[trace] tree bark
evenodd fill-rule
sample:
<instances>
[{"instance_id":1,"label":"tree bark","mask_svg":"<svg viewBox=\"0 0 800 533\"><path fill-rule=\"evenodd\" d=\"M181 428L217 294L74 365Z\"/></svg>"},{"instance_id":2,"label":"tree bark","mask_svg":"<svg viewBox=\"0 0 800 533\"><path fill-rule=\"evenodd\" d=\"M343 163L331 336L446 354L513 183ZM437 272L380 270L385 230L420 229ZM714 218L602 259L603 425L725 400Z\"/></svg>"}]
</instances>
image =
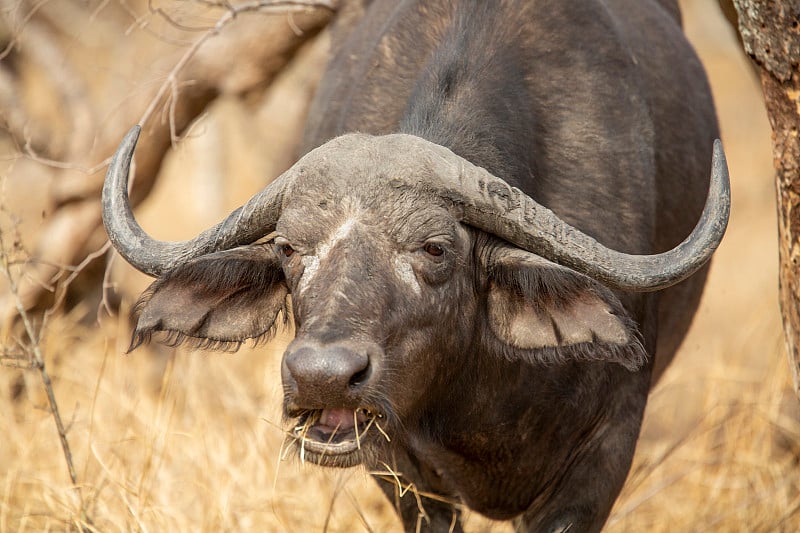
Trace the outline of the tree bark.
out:
<instances>
[{"instance_id":1,"label":"tree bark","mask_svg":"<svg viewBox=\"0 0 800 533\"><path fill-rule=\"evenodd\" d=\"M800 123L800 74L797 69L800 62L800 0L732 0L738 13L739 31L746 51L759 67L766 106L773 132L773 158L776 171L780 271L779 280L781 308L786 345L796 393L800 398L800 145L797 128Z\"/></svg>"}]
</instances>

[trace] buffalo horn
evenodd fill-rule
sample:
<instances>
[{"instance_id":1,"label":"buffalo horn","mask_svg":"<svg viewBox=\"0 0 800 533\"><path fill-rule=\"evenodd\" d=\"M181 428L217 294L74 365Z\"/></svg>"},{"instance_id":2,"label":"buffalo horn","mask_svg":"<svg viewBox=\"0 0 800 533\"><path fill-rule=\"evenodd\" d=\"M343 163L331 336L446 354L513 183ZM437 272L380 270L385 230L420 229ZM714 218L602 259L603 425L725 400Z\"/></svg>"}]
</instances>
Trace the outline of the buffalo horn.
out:
<instances>
[{"instance_id":1,"label":"buffalo horn","mask_svg":"<svg viewBox=\"0 0 800 533\"><path fill-rule=\"evenodd\" d=\"M428 146L441 164L433 173L442 180L429 191L449 198L464 209L464 222L502 238L519 247L585 274L614 288L632 291L656 291L678 283L693 274L707 262L721 241L728 222L730 207L730 187L727 165L721 142L716 139L713 146L712 170L708 194L703 212L695 228L684 241L671 250L651 255L635 255L619 252L604 246L594 239L558 218L553 212L487 171L468 162L445 148L436 145Z\"/></svg>"},{"instance_id":2,"label":"buffalo horn","mask_svg":"<svg viewBox=\"0 0 800 533\"><path fill-rule=\"evenodd\" d=\"M226 219L191 240L175 242L158 241L148 235L135 220L128 197L128 176L132 158L141 128L137 125L128 132L113 157L107 172L102 194L102 217L110 240L117 250L132 266L149 275L156 277L177 265L202 255L254 242L273 230L279 216L287 184L290 180L286 172L245 204L231 213Z\"/></svg>"},{"instance_id":3,"label":"buffalo horn","mask_svg":"<svg viewBox=\"0 0 800 533\"><path fill-rule=\"evenodd\" d=\"M684 241L669 251L650 255L633 255L610 249L557 217L554 213L515 188L443 147L413 136L399 134L374 138L378 143L387 142L391 153L427 153L433 168L427 180L418 180L419 176L409 176L406 185L440 196L463 208L464 222L550 260L572 268L614 288L633 291L655 291L671 286L687 278L707 262L719 244L726 229L730 208L730 187L725 157L719 139L714 142L711 176L707 200L698 224ZM112 160L103 190L103 220L112 243L128 262L141 271L155 277L179 264L201 255L251 243L274 230L292 179L290 169L220 223L190 240L178 242L159 242L146 234L134 219L128 199L127 182L130 164L140 129L137 125L125 137ZM365 136L358 135L345 140L346 136L331 142L347 144L351 139L362 144ZM400 177L391 180L398 186L404 186Z\"/></svg>"}]
</instances>

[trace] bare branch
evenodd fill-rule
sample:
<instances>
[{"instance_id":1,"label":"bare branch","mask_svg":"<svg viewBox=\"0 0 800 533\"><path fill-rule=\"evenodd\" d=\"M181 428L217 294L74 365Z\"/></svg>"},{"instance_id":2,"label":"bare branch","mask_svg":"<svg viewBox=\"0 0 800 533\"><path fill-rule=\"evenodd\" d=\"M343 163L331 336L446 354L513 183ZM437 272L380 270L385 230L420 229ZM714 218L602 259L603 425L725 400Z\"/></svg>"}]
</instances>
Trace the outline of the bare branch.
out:
<instances>
[{"instance_id":1,"label":"bare branch","mask_svg":"<svg viewBox=\"0 0 800 533\"><path fill-rule=\"evenodd\" d=\"M16 358L14 357L0 357L0 366L20 370L31 370L35 368L31 361L23 357Z\"/></svg>"},{"instance_id":2,"label":"bare branch","mask_svg":"<svg viewBox=\"0 0 800 533\"><path fill-rule=\"evenodd\" d=\"M55 422L65 460L71 481L78 494L80 504L81 520L88 521L82 496L72 458L72 453L67 437L65 427L62 420L50 377L46 367L44 355L40 347L39 337L21 300L17 297L18 291L16 280L10 270L3 234L0 232L0 270L7 280L12 295L15 299L17 310L24 326L25 332L28 338L29 362L30 366L38 370L47 395L50 412Z\"/></svg>"},{"instance_id":3,"label":"bare branch","mask_svg":"<svg viewBox=\"0 0 800 533\"><path fill-rule=\"evenodd\" d=\"M45 317L51 316L60 306L66 296L68 287L77 277L90 263L106 254L110 250L111 246L110 241L106 240L104 244L97 250L87 255L80 264L74 267L70 267L66 270L71 270L71 274L62 282L58 285L56 299L52 306L45 312ZM104 303L105 301L105 292L104 294Z\"/></svg>"},{"instance_id":4,"label":"bare branch","mask_svg":"<svg viewBox=\"0 0 800 533\"><path fill-rule=\"evenodd\" d=\"M103 253L85 249L101 227L98 199L103 180L102 171L123 132L136 122L147 123L137 156L136 169L130 182L137 182L131 193L131 201L135 206L149 193L166 154L219 94L240 94L265 84L291 59L298 48L327 24L337 3L332 0L284 1L258 0L235 5L223 1L214 8L223 9L216 22L173 62L169 71L156 86L128 97L125 106L119 105L98 122L88 121L91 132L80 142L70 143L65 158L44 157L37 145L26 142L11 159L25 158L53 168L69 171L58 175L52 186L51 200L55 207L54 213L47 221L33 255L36 259L19 276L18 298L27 310L42 298L44 290L52 290L51 281L66 270L73 273L58 285L57 303L63 301L64 292L80 271ZM298 13L291 27L284 18L265 23L264 18L239 16L250 12L277 14ZM153 21L133 14L143 28ZM4 310L8 319L15 309L8 300ZM240 57L235 70L230 68L230 57ZM221 32L236 20L237 31ZM105 160L97 164L87 163L98 154ZM62 74L68 78L75 73L66 68ZM80 264L77 270L60 266ZM32 42L19 40L27 46L33 46ZM110 286L106 272L105 289ZM90 145L90 150L77 150ZM127 9L124 1L119 4Z\"/></svg>"},{"instance_id":5,"label":"bare branch","mask_svg":"<svg viewBox=\"0 0 800 533\"><path fill-rule=\"evenodd\" d=\"M167 75L166 79L138 122L141 126L148 122L155 109L159 105L169 89L177 86L179 74L196 54L200 47L211 38L219 34L221 30L239 15L246 12L274 10L276 8L292 8L306 10L316 7L322 7L334 11L336 0L310 0L306 1L300 0L289 1L283 0L255 0L230 7L218 20L213 27L209 28L183 55L173 68ZM172 97L176 98L174 91Z\"/></svg>"},{"instance_id":6,"label":"bare branch","mask_svg":"<svg viewBox=\"0 0 800 533\"><path fill-rule=\"evenodd\" d=\"M19 40L22 29L29 23L41 8L47 4L50 0L40 0L35 3L28 13L16 24L16 28L14 28L13 36L9 41L5 48L0 51L0 61L6 59L13 49L19 44ZM20 7L25 4L22 2L15 4Z\"/></svg>"},{"instance_id":7,"label":"bare branch","mask_svg":"<svg viewBox=\"0 0 800 533\"><path fill-rule=\"evenodd\" d=\"M91 167L87 167L80 164L66 161L51 159L38 155L30 142L26 142L25 146L19 149L20 153L7 157L0 157L0 161L13 161L19 159L27 159L48 167L64 170L73 170L85 174L94 174L107 167L112 157L109 157L95 165Z\"/></svg>"},{"instance_id":8,"label":"bare branch","mask_svg":"<svg viewBox=\"0 0 800 533\"><path fill-rule=\"evenodd\" d=\"M16 79L5 65L0 62L0 116L5 124L7 130L16 144L24 144L28 146L34 146L36 151L43 150L47 144L42 131L30 127L31 122L20 99L20 92L16 85Z\"/></svg>"},{"instance_id":9,"label":"bare branch","mask_svg":"<svg viewBox=\"0 0 800 533\"><path fill-rule=\"evenodd\" d=\"M56 90L69 128L68 145L64 147L67 154L81 154L87 152L91 146L94 121L93 111L89 103L84 82L71 67L61 46L56 42L51 33L44 28L42 24L33 19L25 29L20 38L25 51L42 69L51 80L50 86Z\"/></svg>"}]
</instances>

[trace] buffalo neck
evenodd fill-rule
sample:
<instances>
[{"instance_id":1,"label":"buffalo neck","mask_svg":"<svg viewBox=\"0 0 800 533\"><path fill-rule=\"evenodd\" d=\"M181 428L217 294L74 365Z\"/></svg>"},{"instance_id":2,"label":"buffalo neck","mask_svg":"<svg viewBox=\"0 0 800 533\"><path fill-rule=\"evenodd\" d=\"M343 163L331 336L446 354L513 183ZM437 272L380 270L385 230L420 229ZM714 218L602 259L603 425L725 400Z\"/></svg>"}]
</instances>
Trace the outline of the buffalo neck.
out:
<instances>
[{"instance_id":1,"label":"buffalo neck","mask_svg":"<svg viewBox=\"0 0 800 533\"><path fill-rule=\"evenodd\" d=\"M416 455L427 459L442 478L443 485L457 494L473 509L491 518L506 519L533 507L545 507L556 498L565 481L564 477L615 425L625 426L641 419L647 397L635 394L648 386L649 372L640 372L638 378L631 380L628 371L617 365L583 362L552 365L535 365L498 359L497 354L485 353L479 348L469 354L467 362L448 388L437 393L421 411L408 435L408 445ZM598 398L607 397L611 389L620 393L621 401L611 404L597 402ZM633 447L634 438L622 445Z\"/></svg>"}]
</instances>

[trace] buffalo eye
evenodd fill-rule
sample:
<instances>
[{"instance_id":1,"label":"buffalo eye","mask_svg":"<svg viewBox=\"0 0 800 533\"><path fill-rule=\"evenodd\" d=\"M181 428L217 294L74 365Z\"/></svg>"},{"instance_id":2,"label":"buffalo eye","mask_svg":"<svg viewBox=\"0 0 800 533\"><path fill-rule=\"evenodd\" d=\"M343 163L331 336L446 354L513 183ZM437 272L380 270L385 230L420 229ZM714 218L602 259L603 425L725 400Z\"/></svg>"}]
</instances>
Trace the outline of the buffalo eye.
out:
<instances>
[{"instance_id":1,"label":"buffalo eye","mask_svg":"<svg viewBox=\"0 0 800 533\"><path fill-rule=\"evenodd\" d=\"M426 253L434 257L441 257L444 253L444 249L441 245L433 243L426 243L423 248Z\"/></svg>"},{"instance_id":2,"label":"buffalo eye","mask_svg":"<svg viewBox=\"0 0 800 533\"><path fill-rule=\"evenodd\" d=\"M275 240L276 250L284 256L288 258L294 254L294 249L287 239L278 236Z\"/></svg>"}]
</instances>

